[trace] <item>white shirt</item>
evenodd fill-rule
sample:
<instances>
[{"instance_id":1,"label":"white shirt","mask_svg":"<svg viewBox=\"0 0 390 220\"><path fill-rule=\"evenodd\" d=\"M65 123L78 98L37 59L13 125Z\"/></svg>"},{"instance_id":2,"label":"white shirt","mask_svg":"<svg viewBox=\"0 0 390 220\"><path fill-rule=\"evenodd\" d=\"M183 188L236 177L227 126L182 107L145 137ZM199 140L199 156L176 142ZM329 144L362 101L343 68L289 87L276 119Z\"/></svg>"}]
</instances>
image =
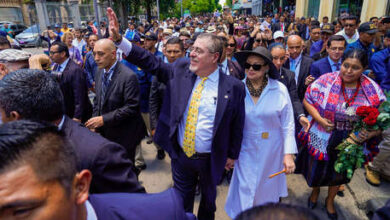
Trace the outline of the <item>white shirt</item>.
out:
<instances>
[{"instance_id":1,"label":"white shirt","mask_svg":"<svg viewBox=\"0 0 390 220\"><path fill-rule=\"evenodd\" d=\"M58 71L58 66L57 69L54 71L61 72L62 73L66 67L70 59L68 57L62 64L58 64L60 68L60 71Z\"/></svg>"},{"instance_id":2,"label":"white shirt","mask_svg":"<svg viewBox=\"0 0 390 220\"><path fill-rule=\"evenodd\" d=\"M213 130L215 116L216 112L218 92L219 74L219 68L217 68L208 78L205 82L201 97L200 104L198 111L198 121L196 126L195 137L195 151L199 153L210 153L211 151ZM187 117L192 95L197 86L201 82L201 78L198 76L194 85L190 99L188 101L187 106L179 125L178 132L178 142L181 147L184 139L185 128Z\"/></svg>"},{"instance_id":3,"label":"white shirt","mask_svg":"<svg viewBox=\"0 0 390 220\"><path fill-rule=\"evenodd\" d=\"M227 74L228 75L230 75L229 67L228 66L228 61L226 57L225 60L221 63L223 72Z\"/></svg>"},{"instance_id":4,"label":"white shirt","mask_svg":"<svg viewBox=\"0 0 390 220\"><path fill-rule=\"evenodd\" d=\"M81 41L77 41L79 40L77 38L73 39L72 44L72 45L78 49L81 55L82 51L82 49L85 44L86 46L86 41L85 43L84 39L81 39Z\"/></svg>"},{"instance_id":5,"label":"white shirt","mask_svg":"<svg viewBox=\"0 0 390 220\"><path fill-rule=\"evenodd\" d=\"M88 200L86 202L87 216L87 220L98 220L96 213L94 209Z\"/></svg>"},{"instance_id":6,"label":"white shirt","mask_svg":"<svg viewBox=\"0 0 390 220\"><path fill-rule=\"evenodd\" d=\"M200 102L198 117L198 121L196 129L195 142L195 148L196 152L201 153L206 153L211 152L213 129L217 104L218 91L219 79L219 68L217 68L208 78L205 82ZM192 94L188 101L186 109L182 118L179 125L178 141L181 146L184 138L185 123L187 118L188 110L192 96ZM121 49L126 56L131 52L132 48L132 43L127 40L128 39L123 38L121 42L117 47ZM194 90L201 80L200 77L197 77L193 90Z\"/></svg>"},{"instance_id":7,"label":"white shirt","mask_svg":"<svg viewBox=\"0 0 390 220\"><path fill-rule=\"evenodd\" d=\"M290 68L291 66L292 60L296 61L294 62L295 64L295 72L294 70L295 76L295 81L298 86L298 79L300 71L300 67L302 59L302 52L296 59L295 59L290 58L289 60L290 64Z\"/></svg>"},{"instance_id":8,"label":"white shirt","mask_svg":"<svg viewBox=\"0 0 390 220\"><path fill-rule=\"evenodd\" d=\"M355 34L351 37L350 37L345 34L345 30L344 29L342 30L337 33L336 34L336 35L340 35L344 37L346 40L347 44L353 43L354 42L358 40L359 38L359 34L357 30L355 30Z\"/></svg>"}]
</instances>

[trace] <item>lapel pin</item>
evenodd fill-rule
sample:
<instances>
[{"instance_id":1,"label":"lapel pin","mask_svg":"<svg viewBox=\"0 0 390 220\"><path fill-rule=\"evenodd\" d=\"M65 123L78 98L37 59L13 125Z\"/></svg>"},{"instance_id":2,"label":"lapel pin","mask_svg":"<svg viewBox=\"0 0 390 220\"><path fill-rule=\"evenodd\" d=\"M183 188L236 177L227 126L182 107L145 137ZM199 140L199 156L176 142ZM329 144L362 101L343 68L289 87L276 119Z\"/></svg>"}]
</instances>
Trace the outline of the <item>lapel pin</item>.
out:
<instances>
[{"instance_id":1,"label":"lapel pin","mask_svg":"<svg viewBox=\"0 0 390 220\"><path fill-rule=\"evenodd\" d=\"M224 98L227 99L228 99L228 95L225 95Z\"/></svg>"}]
</instances>

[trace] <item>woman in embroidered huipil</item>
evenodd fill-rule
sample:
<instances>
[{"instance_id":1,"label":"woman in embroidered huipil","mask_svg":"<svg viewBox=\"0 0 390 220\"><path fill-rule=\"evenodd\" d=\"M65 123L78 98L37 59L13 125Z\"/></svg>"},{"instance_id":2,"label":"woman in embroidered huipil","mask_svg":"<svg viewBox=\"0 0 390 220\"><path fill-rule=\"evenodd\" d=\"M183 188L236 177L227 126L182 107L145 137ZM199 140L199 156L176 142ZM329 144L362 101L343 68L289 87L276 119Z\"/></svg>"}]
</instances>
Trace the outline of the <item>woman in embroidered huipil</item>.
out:
<instances>
[{"instance_id":1,"label":"woman in embroidered huipil","mask_svg":"<svg viewBox=\"0 0 390 220\"><path fill-rule=\"evenodd\" d=\"M357 118L355 112L357 107L362 106L372 106L377 107L385 100L385 96L379 86L372 80L362 73L367 66L368 62L367 56L365 52L360 50L352 50L344 54L343 61L340 72L336 72L325 74L319 78L308 87L303 103L312 120L312 125L309 131L309 140L299 153L297 159L297 172L303 174L306 179L307 183L313 190L308 200L308 207L314 209L316 205L320 190L320 186L329 186L328 191L328 195L325 202L326 206L326 210L330 219L337 219L337 214L334 205L334 199L340 185L350 182L346 175L337 173L334 169L334 163L337 158L338 150L334 149L349 135L353 127L353 123ZM362 142L366 141L380 134L380 131L365 131L360 133L359 137Z\"/></svg>"},{"instance_id":2,"label":"woman in embroidered huipil","mask_svg":"<svg viewBox=\"0 0 390 220\"><path fill-rule=\"evenodd\" d=\"M269 178L269 176L284 169L288 175L295 170L293 155L297 153L294 124L294 116L291 102L287 88L282 83L278 81L279 73L272 62L272 57L269 51L263 47L258 47L251 51L244 51L236 53L235 56L240 64L245 68L246 78L243 80L246 86L245 109L245 121L242 144L239 157L234 164L234 169L225 207L227 214L234 219L239 213L252 207L270 202L279 202L280 198L288 196L286 178L285 174L279 175L273 178Z\"/></svg>"}]
</instances>

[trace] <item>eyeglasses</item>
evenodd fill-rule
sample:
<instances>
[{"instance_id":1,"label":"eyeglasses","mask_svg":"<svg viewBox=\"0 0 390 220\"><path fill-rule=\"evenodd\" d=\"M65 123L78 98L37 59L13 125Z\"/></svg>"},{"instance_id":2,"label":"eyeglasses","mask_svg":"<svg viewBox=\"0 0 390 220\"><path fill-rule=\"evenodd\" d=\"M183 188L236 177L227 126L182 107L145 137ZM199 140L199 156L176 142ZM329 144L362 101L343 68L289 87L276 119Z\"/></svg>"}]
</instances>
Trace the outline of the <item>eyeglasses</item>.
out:
<instances>
[{"instance_id":1,"label":"eyeglasses","mask_svg":"<svg viewBox=\"0 0 390 220\"><path fill-rule=\"evenodd\" d=\"M60 53L62 51L50 51L49 54L52 55L57 54L55 53Z\"/></svg>"},{"instance_id":2,"label":"eyeglasses","mask_svg":"<svg viewBox=\"0 0 390 220\"><path fill-rule=\"evenodd\" d=\"M253 64L245 63L244 66L245 69L250 69L252 67L253 70L257 71L261 69L263 67L268 65L266 64L261 65L263 64Z\"/></svg>"},{"instance_id":3,"label":"eyeglasses","mask_svg":"<svg viewBox=\"0 0 390 220\"><path fill-rule=\"evenodd\" d=\"M227 44L227 47L235 47L237 45L233 43L231 44Z\"/></svg>"},{"instance_id":4,"label":"eyeglasses","mask_svg":"<svg viewBox=\"0 0 390 220\"><path fill-rule=\"evenodd\" d=\"M344 27L355 27L355 25L353 24L345 24Z\"/></svg>"},{"instance_id":5,"label":"eyeglasses","mask_svg":"<svg viewBox=\"0 0 390 220\"><path fill-rule=\"evenodd\" d=\"M257 44L258 43L263 42L265 42L265 39L256 39Z\"/></svg>"}]
</instances>

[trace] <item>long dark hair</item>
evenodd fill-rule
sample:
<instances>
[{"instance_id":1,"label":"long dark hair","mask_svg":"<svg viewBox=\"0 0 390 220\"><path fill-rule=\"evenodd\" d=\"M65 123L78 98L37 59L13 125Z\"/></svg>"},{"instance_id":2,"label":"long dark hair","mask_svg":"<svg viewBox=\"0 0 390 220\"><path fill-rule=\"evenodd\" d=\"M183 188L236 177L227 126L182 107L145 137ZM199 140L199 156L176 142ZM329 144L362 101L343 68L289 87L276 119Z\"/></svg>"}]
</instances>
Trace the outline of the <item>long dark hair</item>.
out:
<instances>
[{"instance_id":1,"label":"long dark hair","mask_svg":"<svg viewBox=\"0 0 390 220\"><path fill-rule=\"evenodd\" d=\"M352 49L350 49L345 52L343 56L343 63L346 59L351 58L351 59L355 58L359 60L364 69L368 66L368 57L366 52L360 49L356 48Z\"/></svg>"}]
</instances>

